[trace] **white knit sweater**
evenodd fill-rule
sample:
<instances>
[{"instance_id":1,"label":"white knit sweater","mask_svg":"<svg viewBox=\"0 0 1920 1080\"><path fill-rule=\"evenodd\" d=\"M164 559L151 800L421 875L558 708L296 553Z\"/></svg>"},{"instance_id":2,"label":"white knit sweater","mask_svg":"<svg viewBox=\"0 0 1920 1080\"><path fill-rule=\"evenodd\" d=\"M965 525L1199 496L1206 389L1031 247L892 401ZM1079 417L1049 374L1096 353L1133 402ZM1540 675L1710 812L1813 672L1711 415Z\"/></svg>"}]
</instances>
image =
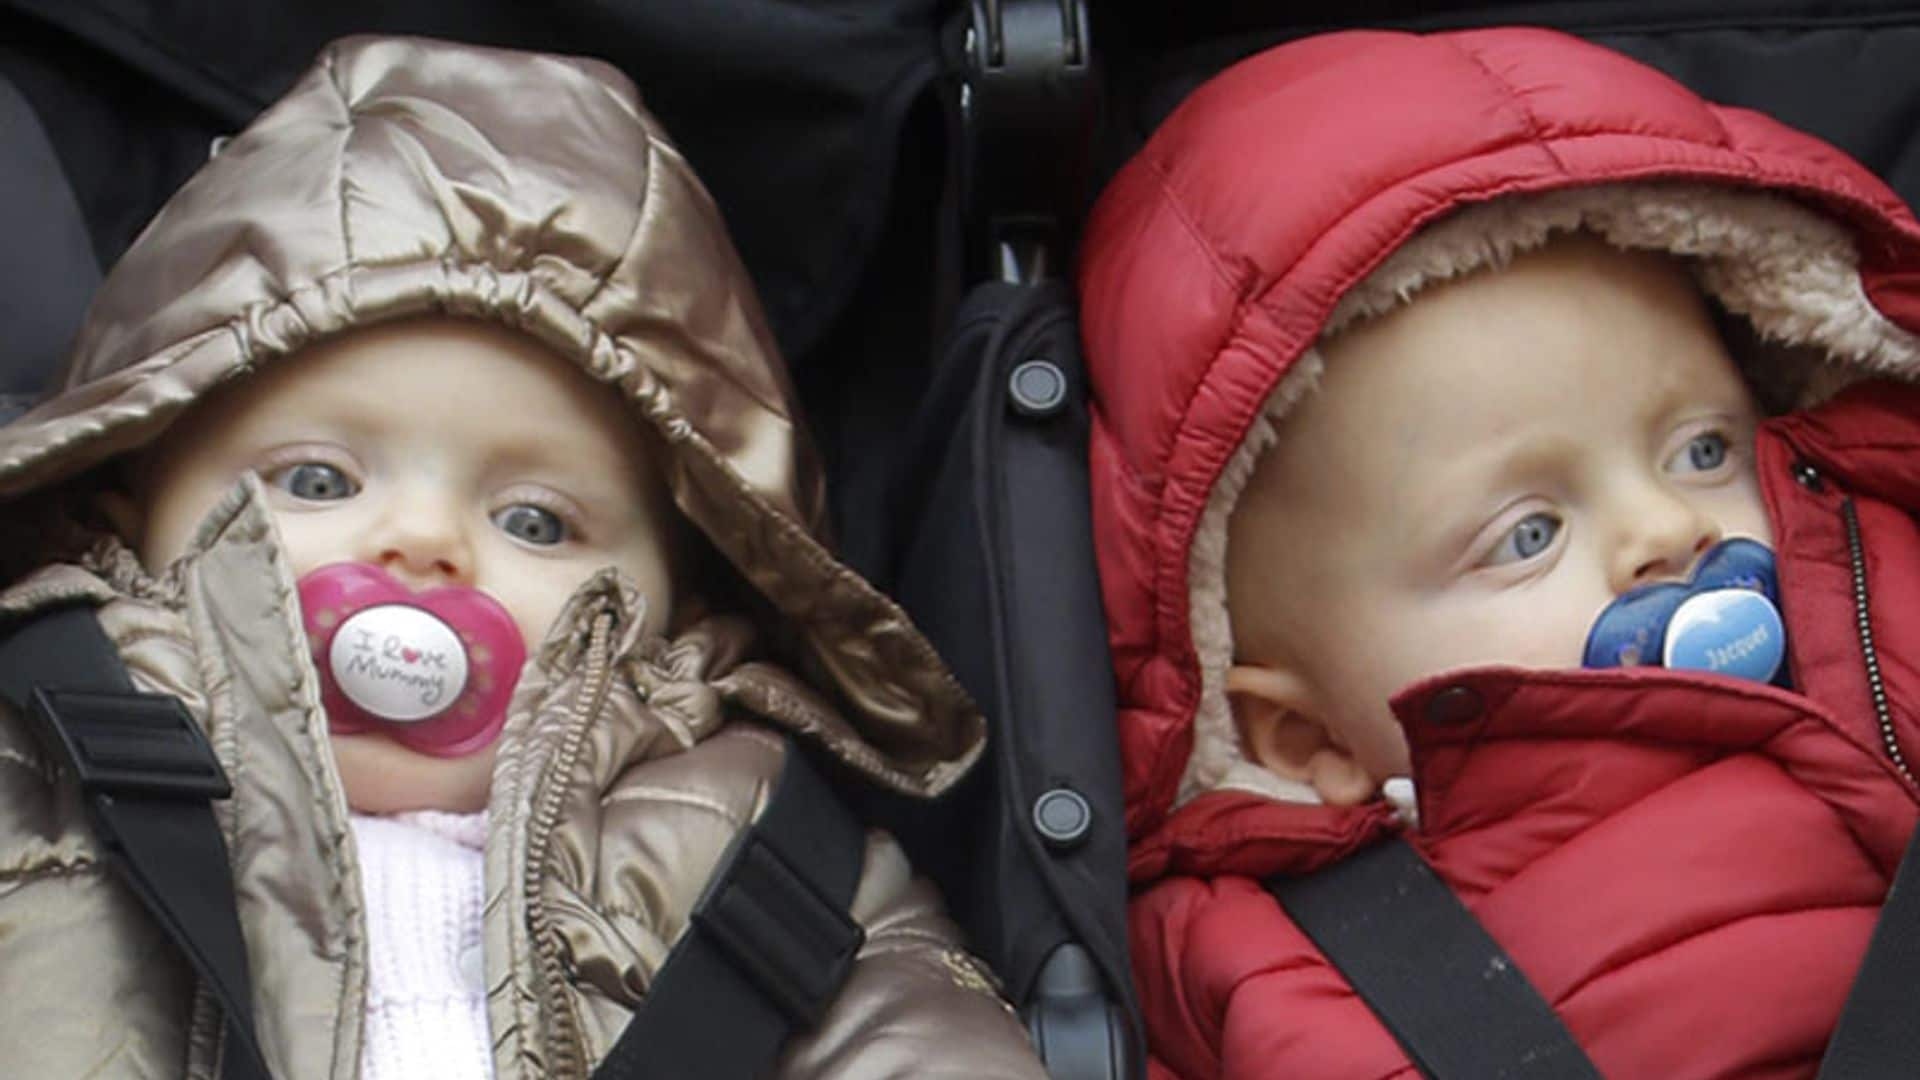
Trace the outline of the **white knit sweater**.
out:
<instances>
[{"instance_id":1,"label":"white knit sweater","mask_svg":"<svg viewBox=\"0 0 1920 1080\"><path fill-rule=\"evenodd\" d=\"M491 1080L492 1070L481 946L481 918L486 815L418 812L391 816L351 815L366 901L369 973L361 1074L363 1080L411 1080L422 1077Z\"/></svg>"}]
</instances>

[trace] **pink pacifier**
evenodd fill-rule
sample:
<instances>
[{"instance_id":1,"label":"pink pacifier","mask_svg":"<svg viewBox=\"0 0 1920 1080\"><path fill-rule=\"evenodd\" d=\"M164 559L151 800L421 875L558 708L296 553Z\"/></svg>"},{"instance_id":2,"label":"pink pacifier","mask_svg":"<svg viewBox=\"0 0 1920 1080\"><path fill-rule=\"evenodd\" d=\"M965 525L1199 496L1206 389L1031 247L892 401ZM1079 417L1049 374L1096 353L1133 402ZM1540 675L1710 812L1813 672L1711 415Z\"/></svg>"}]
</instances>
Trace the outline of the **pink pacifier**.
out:
<instances>
[{"instance_id":1,"label":"pink pacifier","mask_svg":"<svg viewBox=\"0 0 1920 1080\"><path fill-rule=\"evenodd\" d=\"M525 659L525 646L511 617L497 601L477 589L456 585L413 591L375 565L336 562L304 574L298 584L303 621L320 678L330 731L339 735L377 731L418 752L443 757L465 756L490 744L504 727L508 703Z\"/></svg>"}]
</instances>

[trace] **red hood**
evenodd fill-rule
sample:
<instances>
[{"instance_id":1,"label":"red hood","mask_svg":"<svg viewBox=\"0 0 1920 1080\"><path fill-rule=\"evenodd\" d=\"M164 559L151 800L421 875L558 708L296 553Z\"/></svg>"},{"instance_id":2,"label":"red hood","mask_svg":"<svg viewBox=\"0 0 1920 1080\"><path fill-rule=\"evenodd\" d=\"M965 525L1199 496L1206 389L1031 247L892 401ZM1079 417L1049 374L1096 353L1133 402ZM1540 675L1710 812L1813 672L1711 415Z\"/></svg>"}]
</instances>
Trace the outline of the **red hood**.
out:
<instances>
[{"instance_id":1,"label":"red hood","mask_svg":"<svg viewBox=\"0 0 1920 1080\"><path fill-rule=\"evenodd\" d=\"M1111 182L1089 221L1082 253L1082 324L1094 400L1091 459L1096 544L1117 679L1129 833L1139 843L1165 826L1193 743L1192 723L1201 688L1189 611L1189 552L1211 489L1279 379L1319 335L1336 301L1420 227L1460 207L1506 195L1658 178L1772 190L1838 222L1853 235L1866 297L1889 319L1908 330L1920 328L1920 229L1899 199L1868 171L1827 145L1749 111L1710 105L1668 78L1611 51L1550 31L1510 28L1431 35L1355 31L1299 41L1241 62L1194 93ZM1320 831L1352 840L1352 819L1329 819ZM1293 816L1335 812L1288 806Z\"/></svg>"}]
</instances>

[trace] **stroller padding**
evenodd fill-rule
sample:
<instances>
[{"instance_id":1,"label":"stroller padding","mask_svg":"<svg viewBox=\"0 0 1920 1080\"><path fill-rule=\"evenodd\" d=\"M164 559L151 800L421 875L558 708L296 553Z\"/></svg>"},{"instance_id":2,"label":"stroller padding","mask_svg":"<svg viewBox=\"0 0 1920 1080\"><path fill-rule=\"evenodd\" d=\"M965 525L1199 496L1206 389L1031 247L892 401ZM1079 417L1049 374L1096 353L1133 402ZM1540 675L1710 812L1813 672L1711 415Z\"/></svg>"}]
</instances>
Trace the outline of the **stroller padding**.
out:
<instances>
[{"instance_id":1,"label":"stroller padding","mask_svg":"<svg viewBox=\"0 0 1920 1080\"><path fill-rule=\"evenodd\" d=\"M42 388L44 377L65 351L100 276L82 215L51 145L32 108L12 83L0 76L0 235L7 239L0 247L0 324L7 328L5 351L0 353L0 419L8 418Z\"/></svg>"}]
</instances>

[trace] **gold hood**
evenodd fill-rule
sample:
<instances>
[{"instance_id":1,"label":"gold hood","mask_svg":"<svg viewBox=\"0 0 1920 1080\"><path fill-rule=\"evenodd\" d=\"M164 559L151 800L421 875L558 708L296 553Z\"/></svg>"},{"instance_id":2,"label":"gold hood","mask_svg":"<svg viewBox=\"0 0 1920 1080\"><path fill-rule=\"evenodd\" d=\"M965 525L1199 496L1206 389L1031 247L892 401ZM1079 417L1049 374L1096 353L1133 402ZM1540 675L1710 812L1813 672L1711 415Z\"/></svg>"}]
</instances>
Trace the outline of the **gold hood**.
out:
<instances>
[{"instance_id":1,"label":"gold hood","mask_svg":"<svg viewBox=\"0 0 1920 1080\"><path fill-rule=\"evenodd\" d=\"M667 477L680 509L799 632L844 695L854 730L824 741L848 764L891 786L930 795L947 788L981 751L984 722L950 672L900 609L827 552L821 472L793 413L794 394L747 277L712 200L620 71L602 62L401 38L349 38L328 46L292 91L228 144L165 206L103 283L52 399L0 430L0 499L50 488L111 456L149 443L187 407L221 383L346 329L429 312L492 321L527 332L616 390L668 446Z\"/></svg>"}]
</instances>

